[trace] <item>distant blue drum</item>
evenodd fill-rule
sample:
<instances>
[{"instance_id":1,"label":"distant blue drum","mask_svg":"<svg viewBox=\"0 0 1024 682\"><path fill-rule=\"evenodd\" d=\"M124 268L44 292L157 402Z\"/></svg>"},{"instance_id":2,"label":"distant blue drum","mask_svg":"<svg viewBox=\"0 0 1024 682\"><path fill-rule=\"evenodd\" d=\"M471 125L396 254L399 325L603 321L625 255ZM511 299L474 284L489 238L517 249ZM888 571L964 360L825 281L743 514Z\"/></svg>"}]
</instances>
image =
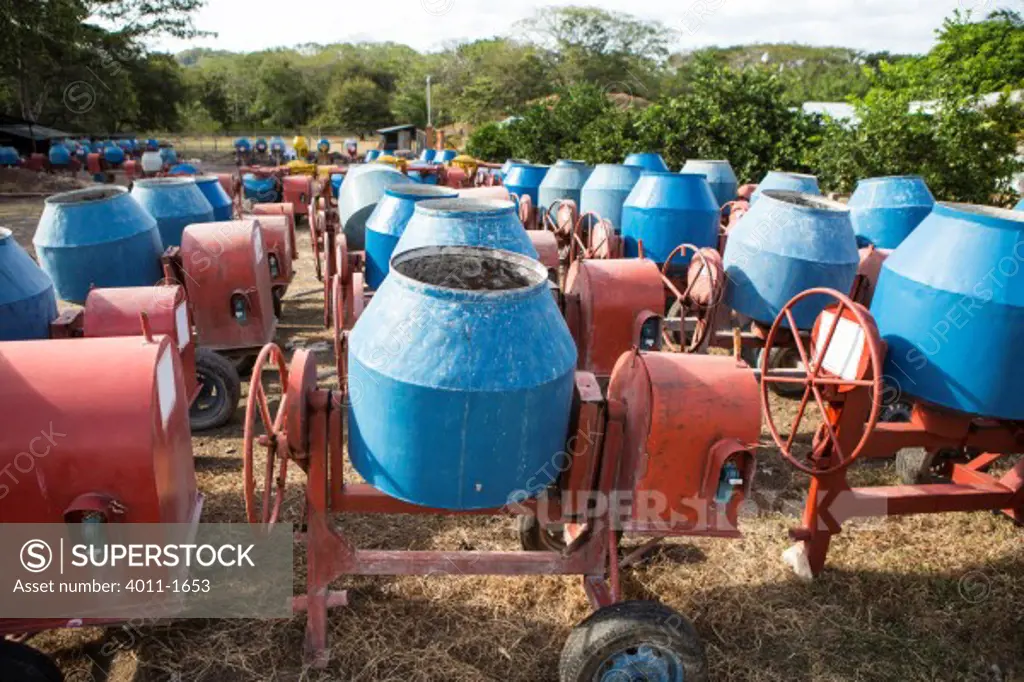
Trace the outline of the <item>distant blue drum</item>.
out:
<instances>
[{"instance_id":1,"label":"distant blue drum","mask_svg":"<svg viewBox=\"0 0 1024 682\"><path fill-rule=\"evenodd\" d=\"M595 168L582 189L580 209L582 213L593 212L610 222L617 233L621 231L621 221L623 205L626 199L644 172L642 168L635 166L600 164Z\"/></svg>"},{"instance_id":2,"label":"distant blue drum","mask_svg":"<svg viewBox=\"0 0 1024 682\"><path fill-rule=\"evenodd\" d=\"M458 191L448 188L425 185L402 184L388 189L366 222L365 245L366 271L366 282L370 289L377 289L389 272L389 263L396 246L414 212L415 204L421 201L436 199L450 199L458 197Z\"/></svg>"},{"instance_id":3,"label":"distant blue drum","mask_svg":"<svg viewBox=\"0 0 1024 682\"><path fill-rule=\"evenodd\" d=\"M918 176L899 176L863 179L859 181L848 203L855 232L860 247L871 245L884 249L895 249L930 213L935 201L923 179Z\"/></svg>"},{"instance_id":4,"label":"distant blue drum","mask_svg":"<svg viewBox=\"0 0 1024 682\"><path fill-rule=\"evenodd\" d=\"M135 180L131 194L138 202L157 222L164 247L180 246L182 234L185 228L194 223L214 222L213 207L203 194L192 177L164 177Z\"/></svg>"},{"instance_id":5,"label":"distant blue drum","mask_svg":"<svg viewBox=\"0 0 1024 682\"><path fill-rule=\"evenodd\" d=\"M394 250L395 255L424 246L472 246L499 249L538 258L538 253L517 215L515 204L509 201L460 198L424 201L416 204L414 212Z\"/></svg>"}]
</instances>

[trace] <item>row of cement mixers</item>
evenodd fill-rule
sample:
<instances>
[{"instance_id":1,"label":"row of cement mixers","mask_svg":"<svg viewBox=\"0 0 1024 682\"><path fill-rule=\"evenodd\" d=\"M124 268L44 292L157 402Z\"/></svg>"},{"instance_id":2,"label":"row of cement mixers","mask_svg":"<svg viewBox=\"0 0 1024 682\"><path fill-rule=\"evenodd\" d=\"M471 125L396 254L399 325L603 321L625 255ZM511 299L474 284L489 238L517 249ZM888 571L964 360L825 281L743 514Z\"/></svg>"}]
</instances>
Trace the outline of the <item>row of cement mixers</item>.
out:
<instances>
[{"instance_id":1,"label":"row of cement mixers","mask_svg":"<svg viewBox=\"0 0 1024 682\"><path fill-rule=\"evenodd\" d=\"M641 170L631 165L596 167L575 194L544 205L539 189L556 167L584 176L581 164L565 163L547 170L525 169L537 184L536 201L515 163L506 170L506 187L452 191L421 186L389 165L371 164L349 168L335 209L328 194L311 208L339 214L326 222L326 305L337 337L338 389L320 388L314 355L299 349L288 363L277 345L265 345L255 361L246 414L243 477L247 519L260 524L280 523L290 460L305 475L306 594L296 599L308 613L305 647L313 663L327 665L327 608L345 601L330 585L348 575L579 575L595 612L571 631L557 673L563 682L599 679L705 680L709 674L701 639L686 618L658 602L626 600L620 573L664 536L739 537L741 504L751 495L762 419L786 460L811 475L812 487L790 560L806 575L821 571L831 538L851 516L989 509L1024 518L1024 463L1003 465L1018 448L1024 405L1012 391L1017 375L1008 355L1021 323L1017 255L1024 215L992 208L938 203L915 225L904 205L871 207L879 224L908 235L881 265L869 312L851 209L808 192L762 187L742 200L740 188L716 196L704 174ZM9 377L2 398L19 414L14 442L4 437L3 458L12 459L46 404L68 402L68 415L118 413L116 402L135 399L152 381L86 404L61 390L60 372L84 384L111 385L116 340L83 339L0 344L18 375ZM210 224L216 244L182 235L180 253L164 254L164 266L181 273L191 305L245 315L259 290L265 247L254 220ZM524 551L414 551L358 548L346 531L346 514L466 514L515 514ZM859 458L878 458L917 448L932 458L919 464L936 482L873 489L849 487L844 472ZM675 352L700 321L718 333L718 308L727 309L732 355ZM131 370L152 380L171 344L154 328L158 312L142 310L140 356ZM912 406L905 423L881 421L884 388L897 368ZM780 429L772 387L798 386L798 423ZM70 442L46 467L86 454L101 462L100 438L83 447ZM810 446L793 445L806 409L823 412ZM188 427L149 395L137 403L164 426ZM262 368L279 367L280 413L273 415ZM773 367L768 358L784 348L801 358L795 367ZM756 369L737 357L748 342L763 349ZM622 534L646 538L639 550L619 556ZM100 204L124 196L116 193L54 202ZM28 511L40 489L19 488L19 503ZM76 481L63 481L76 497L54 508L78 511ZM363 481L345 480L346 456ZM808 178L776 173L778 182L806 182ZM935 269L957 253L959 267ZM76 364L75 342L91 366ZM193 276L204 288L187 290ZM654 154L633 161L655 164ZM265 467L254 457L265 448Z\"/></svg>"},{"instance_id":2,"label":"row of cement mixers","mask_svg":"<svg viewBox=\"0 0 1024 682\"><path fill-rule=\"evenodd\" d=\"M349 172L338 200L339 224L325 302L333 316L340 391L316 388L316 361L307 353L294 354L285 386L287 414L270 420L273 433L262 433L255 418L247 424L246 443L293 442L292 450L268 447L266 475L260 482L253 460L246 463L246 507L250 522L277 523L287 481L272 474L297 459L307 476L307 552L327 567L308 576L306 601L319 604L307 627L307 648L316 660L326 654L326 606L343 600L327 587L342 575L429 574L447 565L467 574L581 573L596 614L575 629L562 655L561 680L580 680L640 665L656 679L706 679L702 652L693 629L658 627L681 616L645 602L623 602L619 571L637 557L619 561L617 546L622 533L649 537L641 553L666 535L738 536L739 506L751 491L762 418L785 460L812 476L807 508L788 558L799 573L813 576L824 567L830 539L850 517L997 509L1018 520L1024 517L1024 462L1017 462L1024 405L1013 392L1019 372L1009 356L1022 323L1018 254L1024 214L990 207L935 203L920 177L863 180L848 206L823 198L811 176L772 172L760 187L714 193L704 174L647 170L626 164L592 169L568 160L549 168L509 164L504 187L458 191L420 186L393 168L371 164ZM424 552L357 549L343 529L345 513L410 514L512 513L519 517L523 552ZM844 474L856 460L897 456L913 464L912 482L899 486L851 489ZM718 332L717 306L727 310L731 355L708 355L677 341L693 325L687 311L704 310L703 320ZM782 429L770 390L795 387L799 405L794 424ZM571 175L580 183L547 206L541 196L547 178ZM908 405L903 420L882 418L887 396L896 385ZM809 446L796 444L799 427L809 410L821 412ZM628 495L625 506L592 505L603 493ZM794 353L800 362L785 368L769 360L779 350ZM610 645L597 636L612 620L624 629ZM740 359L746 343L762 349L756 368ZM283 365L282 351L269 345L260 362ZM251 399L250 414L265 412L265 390ZM345 456L365 482L344 480ZM544 264L541 246L554 240L556 260ZM595 237L631 248L597 248ZM720 171L724 162L693 162Z\"/></svg>"},{"instance_id":3,"label":"row of cement mixers","mask_svg":"<svg viewBox=\"0 0 1024 682\"><path fill-rule=\"evenodd\" d=\"M0 293L0 341L79 337L142 335L147 324L151 332L174 334L189 377L190 414L193 431L224 426L233 417L240 395L240 377L260 348L274 338L283 297L294 275L294 215L237 216L230 196L231 182L213 175L137 179L130 191L118 186L100 185L48 197L33 239L39 265L18 245L8 229L0 235L0 274L8 284ZM57 300L76 305L58 312Z\"/></svg>"}]
</instances>

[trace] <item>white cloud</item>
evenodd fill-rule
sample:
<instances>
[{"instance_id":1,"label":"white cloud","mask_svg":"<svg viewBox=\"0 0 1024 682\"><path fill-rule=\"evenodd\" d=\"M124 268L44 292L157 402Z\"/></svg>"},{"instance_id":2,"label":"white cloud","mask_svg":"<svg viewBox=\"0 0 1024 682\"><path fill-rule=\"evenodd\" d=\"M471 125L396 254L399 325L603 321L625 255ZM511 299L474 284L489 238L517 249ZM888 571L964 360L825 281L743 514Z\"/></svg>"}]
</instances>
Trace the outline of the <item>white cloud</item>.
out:
<instances>
[{"instance_id":1,"label":"white cloud","mask_svg":"<svg viewBox=\"0 0 1024 682\"><path fill-rule=\"evenodd\" d=\"M420 50L437 50L450 41L508 34L513 24L541 7L553 5L589 4L661 21L678 32L677 49L756 42L791 42L852 47L865 50L916 53L928 51L934 40L934 32L955 9L972 9L982 14L994 8L998 0L648 0L642 3L631 0L523 0L501 3L478 0L376 0L370 3L345 0L210 0L196 16L197 27L218 33L218 37L188 41L161 39L153 47L173 51L196 46L241 51L302 44L369 40L402 42Z\"/></svg>"}]
</instances>

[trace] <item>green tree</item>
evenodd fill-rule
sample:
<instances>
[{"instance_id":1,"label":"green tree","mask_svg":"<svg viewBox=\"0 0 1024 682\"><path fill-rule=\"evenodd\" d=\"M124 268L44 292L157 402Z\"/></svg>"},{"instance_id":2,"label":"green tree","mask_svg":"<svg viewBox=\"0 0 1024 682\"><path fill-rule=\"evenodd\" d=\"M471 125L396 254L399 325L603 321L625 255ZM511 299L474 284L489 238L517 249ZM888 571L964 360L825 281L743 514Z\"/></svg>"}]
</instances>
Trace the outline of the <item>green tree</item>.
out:
<instances>
[{"instance_id":1,"label":"green tree","mask_svg":"<svg viewBox=\"0 0 1024 682\"><path fill-rule=\"evenodd\" d=\"M336 82L331 87L327 94L325 109L318 121L323 125L330 126L353 132L362 136L390 122L390 111L388 94L376 83L364 76Z\"/></svg>"}]
</instances>

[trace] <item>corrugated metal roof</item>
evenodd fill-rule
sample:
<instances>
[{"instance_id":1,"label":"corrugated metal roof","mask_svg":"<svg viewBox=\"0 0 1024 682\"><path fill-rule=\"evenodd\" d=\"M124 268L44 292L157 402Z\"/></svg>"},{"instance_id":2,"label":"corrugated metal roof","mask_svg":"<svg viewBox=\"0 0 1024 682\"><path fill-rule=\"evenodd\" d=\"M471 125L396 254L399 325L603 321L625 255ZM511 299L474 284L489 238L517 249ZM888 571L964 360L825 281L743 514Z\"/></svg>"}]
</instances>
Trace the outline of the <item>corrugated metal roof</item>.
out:
<instances>
[{"instance_id":1,"label":"corrugated metal roof","mask_svg":"<svg viewBox=\"0 0 1024 682\"><path fill-rule=\"evenodd\" d=\"M402 131L403 130L416 129L416 124L404 124L376 130L375 132L379 134L384 134Z\"/></svg>"}]
</instances>

